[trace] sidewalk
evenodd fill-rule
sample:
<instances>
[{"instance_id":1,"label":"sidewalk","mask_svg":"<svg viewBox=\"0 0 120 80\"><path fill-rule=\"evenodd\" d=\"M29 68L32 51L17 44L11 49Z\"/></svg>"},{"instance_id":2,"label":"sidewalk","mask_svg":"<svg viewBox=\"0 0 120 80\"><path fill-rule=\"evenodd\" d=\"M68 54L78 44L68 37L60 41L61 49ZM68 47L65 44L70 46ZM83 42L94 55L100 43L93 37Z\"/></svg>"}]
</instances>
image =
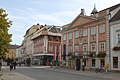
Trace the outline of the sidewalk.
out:
<instances>
[{"instance_id":1,"label":"sidewalk","mask_svg":"<svg viewBox=\"0 0 120 80\"><path fill-rule=\"evenodd\" d=\"M82 70L78 71L77 70L63 67L56 68L55 66L52 68L45 68L47 69L56 71L69 73L73 74L77 74L82 75L93 77L104 78L107 80L108 79L116 80L120 80L120 72L110 72L107 74L104 73L106 72L100 73L96 73L95 71L91 71L87 70L83 71Z\"/></svg>"},{"instance_id":2,"label":"sidewalk","mask_svg":"<svg viewBox=\"0 0 120 80\"><path fill-rule=\"evenodd\" d=\"M25 76L19 73L13 71L9 71L5 69L3 69L0 71L0 75L3 74L0 78L0 80L35 80L35 79Z\"/></svg>"}]
</instances>

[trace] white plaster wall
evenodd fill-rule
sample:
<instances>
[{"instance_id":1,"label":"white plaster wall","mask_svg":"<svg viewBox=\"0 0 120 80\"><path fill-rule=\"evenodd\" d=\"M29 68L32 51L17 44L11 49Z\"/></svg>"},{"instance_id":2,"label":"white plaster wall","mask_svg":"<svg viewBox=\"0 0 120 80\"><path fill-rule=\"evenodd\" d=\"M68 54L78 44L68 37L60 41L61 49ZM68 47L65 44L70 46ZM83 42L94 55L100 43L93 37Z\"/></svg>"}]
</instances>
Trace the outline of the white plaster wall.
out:
<instances>
[{"instance_id":1,"label":"white plaster wall","mask_svg":"<svg viewBox=\"0 0 120 80\"><path fill-rule=\"evenodd\" d=\"M110 35L111 33L110 38L111 42L110 40L111 47L111 51L110 49L111 53L111 63L112 61L111 65L111 69L114 70L120 70L120 51L113 51L113 47L117 46L118 40L117 34L120 34L120 22L116 22L118 23L112 23L110 27ZM118 69L113 68L113 57L118 57ZM117 32L115 31L118 30Z\"/></svg>"}]
</instances>

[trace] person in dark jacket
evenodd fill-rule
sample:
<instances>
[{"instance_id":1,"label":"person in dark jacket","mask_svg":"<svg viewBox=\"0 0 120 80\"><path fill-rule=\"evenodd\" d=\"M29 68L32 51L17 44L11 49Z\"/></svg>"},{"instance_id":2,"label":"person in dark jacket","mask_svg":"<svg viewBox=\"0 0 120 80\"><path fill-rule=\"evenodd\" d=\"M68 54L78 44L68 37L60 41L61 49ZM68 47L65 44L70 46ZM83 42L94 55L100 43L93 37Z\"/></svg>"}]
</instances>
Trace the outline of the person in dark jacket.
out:
<instances>
[{"instance_id":1,"label":"person in dark jacket","mask_svg":"<svg viewBox=\"0 0 120 80\"><path fill-rule=\"evenodd\" d=\"M16 65L17 65L16 61L13 61L13 68L16 69Z\"/></svg>"},{"instance_id":2,"label":"person in dark jacket","mask_svg":"<svg viewBox=\"0 0 120 80\"><path fill-rule=\"evenodd\" d=\"M13 64L12 61L9 65L10 67L10 71L14 70L13 69Z\"/></svg>"}]
</instances>

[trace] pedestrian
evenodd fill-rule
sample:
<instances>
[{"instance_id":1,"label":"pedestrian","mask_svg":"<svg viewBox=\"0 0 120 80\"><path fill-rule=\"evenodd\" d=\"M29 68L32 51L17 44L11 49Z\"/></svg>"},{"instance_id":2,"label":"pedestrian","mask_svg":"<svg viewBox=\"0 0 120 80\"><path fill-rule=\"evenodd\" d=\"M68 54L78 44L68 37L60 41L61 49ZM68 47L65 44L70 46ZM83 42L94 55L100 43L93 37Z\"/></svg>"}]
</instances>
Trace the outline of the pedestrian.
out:
<instances>
[{"instance_id":1,"label":"pedestrian","mask_svg":"<svg viewBox=\"0 0 120 80\"><path fill-rule=\"evenodd\" d=\"M16 69L16 66L17 64L15 60L13 62L13 68Z\"/></svg>"},{"instance_id":2,"label":"pedestrian","mask_svg":"<svg viewBox=\"0 0 120 80\"><path fill-rule=\"evenodd\" d=\"M51 69L53 65L53 64L52 60L50 63Z\"/></svg>"},{"instance_id":3,"label":"pedestrian","mask_svg":"<svg viewBox=\"0 0 120 80\"><path fill-rule=\"evenodd\" d=\"M108 74L109 63L108 62L105 66L105 73Z\"/></svg>"},{"instance_id":4,"label":"pedestrian","mask_svg":"<svg viewBox=\"0 0 120 80\"><path fill-rule=\"evenodd\" d=\"M83 61L82 66L82 71L86 70L83 68L85 68L84 63Z\"/></svg>"},{"instance_id":5,"label":"pedestrian","mask_svg":"<svg viewBox=\"0 0 120 80\"><path fill-rule=\"evenodd\" d=\"M10 71L14 70L13 69L13 64L12 61L9 65L10 67Z\"/></svg>"}]
</instances>

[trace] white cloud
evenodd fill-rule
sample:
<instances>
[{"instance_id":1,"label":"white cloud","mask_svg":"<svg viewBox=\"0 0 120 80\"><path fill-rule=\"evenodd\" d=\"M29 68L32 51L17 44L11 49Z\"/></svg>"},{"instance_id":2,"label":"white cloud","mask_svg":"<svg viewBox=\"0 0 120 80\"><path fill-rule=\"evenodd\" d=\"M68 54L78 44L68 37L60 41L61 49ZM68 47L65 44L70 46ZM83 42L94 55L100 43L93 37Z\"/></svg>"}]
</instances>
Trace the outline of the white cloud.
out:
<instances>
[{"instance_id":1,"label":"white cloud","mask_svg":"<svg viewBox=\"0 0 120 80\"><path fill-rule=\"evenodd\" d=\"M17 8L17 6L13 8L9 8L8 11L10 15L9 14L10 19L14 20L13 21L13 24L11 28L10 27L10 32L13 33L13 40L14 44L16 41L17 43L21 42L20 39L22 40L26 30L32 26L33 25L39 23L44 25L45 24L56 25L61 26L67 24L73 20L80 12L81 8L85 9L86 14L89 15L91 12L94 6L95 3L98 11L109 7L119 3L119 0L56 0L29 0L28 3L31 3L28 5L24 6L23 5L24 9L22 9L18 6Z\"/></svg>"}]
</instances>

